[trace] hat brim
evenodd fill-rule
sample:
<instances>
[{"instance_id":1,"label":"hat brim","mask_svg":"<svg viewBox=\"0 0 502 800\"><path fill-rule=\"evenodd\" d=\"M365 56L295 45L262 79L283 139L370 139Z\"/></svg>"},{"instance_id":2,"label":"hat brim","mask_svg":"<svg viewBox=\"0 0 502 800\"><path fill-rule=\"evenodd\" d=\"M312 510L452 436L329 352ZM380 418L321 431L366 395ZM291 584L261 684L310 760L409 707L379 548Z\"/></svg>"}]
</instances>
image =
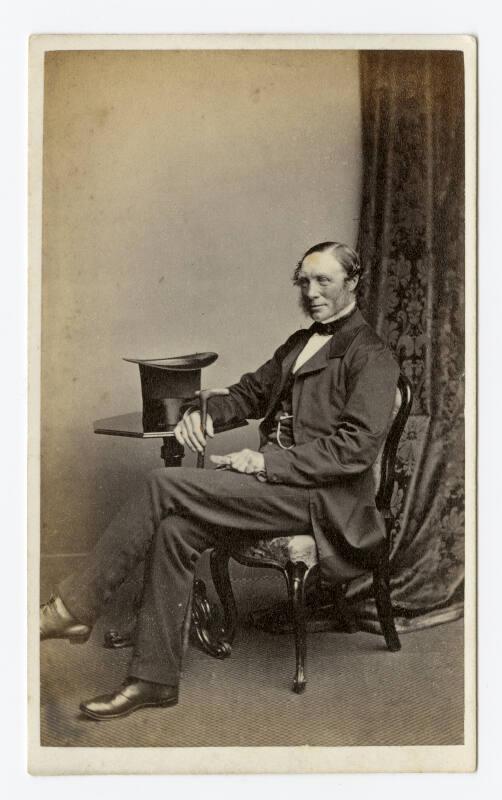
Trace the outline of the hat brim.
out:
<instances>
[{"instance_id":1,"label":"hat brim","mask_svg":"<svg viewBox=\"0 0 502 800\"><path fill-rule=\"evenodd\" d=\"M169 371L192 371L199 370L213 363L217 359L218 354L214 352L206 352L202 353L196 353L174 357L155 359L142 359L124 358L123 360L132 363L142 364L146 366L155 367Z\"/></svg>"}]
</instances>

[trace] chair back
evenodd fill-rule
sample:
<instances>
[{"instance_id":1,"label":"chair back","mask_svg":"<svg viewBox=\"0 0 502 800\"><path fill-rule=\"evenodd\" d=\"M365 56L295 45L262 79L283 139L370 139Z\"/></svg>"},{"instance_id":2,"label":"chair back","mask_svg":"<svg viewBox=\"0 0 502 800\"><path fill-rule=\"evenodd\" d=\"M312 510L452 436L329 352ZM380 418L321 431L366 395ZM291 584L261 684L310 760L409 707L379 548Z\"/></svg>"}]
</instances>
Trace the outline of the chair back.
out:
<instances>
[{"instance_id":1,"label":"chair back","mask_svg":"<svg viewBox=\"0 0 502 800\"><path fill-rule=\"evenodd\" d=\"M382 449L374 465L377 492L376 497L376 507L383 512L390 512L390 506L395 480L395 465L398 446L405 426L410 414L413 398L411 383L407 377L401 373L398 380L396 391L396 400L389 430Z\"/></svg>"}]
</instances>

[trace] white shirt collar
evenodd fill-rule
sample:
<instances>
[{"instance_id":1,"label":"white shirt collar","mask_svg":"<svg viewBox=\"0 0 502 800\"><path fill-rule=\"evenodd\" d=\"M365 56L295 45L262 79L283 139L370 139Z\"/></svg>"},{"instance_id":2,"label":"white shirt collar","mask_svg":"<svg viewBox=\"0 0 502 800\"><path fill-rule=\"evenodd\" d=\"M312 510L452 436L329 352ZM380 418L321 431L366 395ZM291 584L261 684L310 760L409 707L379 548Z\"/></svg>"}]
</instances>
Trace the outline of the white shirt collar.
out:
<instances>
[{"instance_id":1,"label":"white shirt collar","mask_svg":"<svg viewBox=\"0 0 502 800\"><path fill-rule=\"evenodd\" d=\"M322 348L331 337L331 334L317 333L311 336L310 336L305 346L298 356L293 367L293 374L316 353ZM353 301L338 313L324 322L328 323L341 318L349 314L356 307L356 302Z\"/></svg>"}]
</instances>

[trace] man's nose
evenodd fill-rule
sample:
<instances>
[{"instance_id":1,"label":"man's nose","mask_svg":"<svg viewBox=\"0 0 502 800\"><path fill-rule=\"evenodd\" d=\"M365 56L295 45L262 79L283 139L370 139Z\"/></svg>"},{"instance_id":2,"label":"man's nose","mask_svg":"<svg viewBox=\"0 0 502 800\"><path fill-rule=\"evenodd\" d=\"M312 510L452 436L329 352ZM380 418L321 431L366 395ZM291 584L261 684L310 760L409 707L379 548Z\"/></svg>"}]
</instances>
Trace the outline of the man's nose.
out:
<instances>
[{"instance_id":1,"label":"man's nose","mask_svg":"<svg viewBox=\"0 0 502 800\"><path fill-rule=\"evenodd\" d=\"M313 299L319 295L319 288L317 282L314 281L309 284L307 291L307 296L309 299Z\"/></svg>"}]
</instances>

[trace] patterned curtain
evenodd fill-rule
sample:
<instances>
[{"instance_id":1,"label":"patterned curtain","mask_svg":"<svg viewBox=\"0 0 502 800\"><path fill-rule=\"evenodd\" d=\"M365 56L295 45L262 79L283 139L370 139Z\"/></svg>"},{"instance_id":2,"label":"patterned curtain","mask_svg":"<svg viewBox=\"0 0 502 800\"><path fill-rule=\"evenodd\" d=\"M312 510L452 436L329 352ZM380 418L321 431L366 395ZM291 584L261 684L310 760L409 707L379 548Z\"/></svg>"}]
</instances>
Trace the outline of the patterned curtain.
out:
<instances>
[{"instance_id":1,"label":"patterned curtain","mask_svg":"<svg viewBox=\"0 0 502 800\"><path fill-rule=\"evenodd\" d=\"M393 503L395 514L392 535L392 597L400 630L450 621L462 615L464 547L464 383L464 98L462 53L435 51L365 51L360 56L363 133L363 183L359 249L367 276L362 290L365 316L397 355L402 369L414 386L414 408L400 445ZM369 580L353 582L347 593L362 627L372 631L375 627L375 610L369 598Z\"/></svg>"}]
</instances>

